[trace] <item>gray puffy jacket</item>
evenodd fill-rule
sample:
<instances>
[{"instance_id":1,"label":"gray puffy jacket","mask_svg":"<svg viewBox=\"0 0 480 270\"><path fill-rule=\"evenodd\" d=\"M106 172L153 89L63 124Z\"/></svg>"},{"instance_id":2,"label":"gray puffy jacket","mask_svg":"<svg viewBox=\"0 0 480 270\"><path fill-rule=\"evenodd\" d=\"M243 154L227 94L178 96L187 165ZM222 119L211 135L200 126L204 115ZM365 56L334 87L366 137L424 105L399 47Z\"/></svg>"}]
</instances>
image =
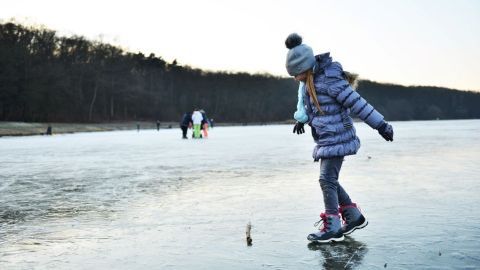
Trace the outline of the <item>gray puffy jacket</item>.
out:
<instances>
[{"instance_id":1,"label":"gray puffy jacket","mask_svg":"<svg viewBox=\"0 0 480 270\"><path fill-rule=\"evenodd\" d=\"M345 78L341 64L333 61L328 53L315 56L317 61L314 68L314 82L318 100L323 114L318 111L312 99L304 87L303 91L304 101L308 118L308 122L312 129L312 134L316 143L313 153L314 160L317 161L322 158L336 157L356 154L360 146L360 141L356 134L350 112L352 112L365 122L372 128L377 129L384 121L384 117L377 111L351 87Z\"/></svg>"}]
</instances>

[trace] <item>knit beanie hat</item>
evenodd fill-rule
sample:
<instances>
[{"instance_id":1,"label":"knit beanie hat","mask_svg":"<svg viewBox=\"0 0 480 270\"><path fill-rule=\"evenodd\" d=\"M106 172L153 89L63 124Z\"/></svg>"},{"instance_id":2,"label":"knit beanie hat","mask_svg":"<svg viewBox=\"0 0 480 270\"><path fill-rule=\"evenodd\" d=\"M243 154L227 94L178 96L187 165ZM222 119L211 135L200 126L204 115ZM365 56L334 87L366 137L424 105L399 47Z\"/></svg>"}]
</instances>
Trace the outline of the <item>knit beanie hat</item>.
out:
<instances>
[{"instance_id":1,"label":"knit beanie hat","mask_svg":"<svg viewBox=\"0 0 480 270\"><path fill-rule=\"evenodd\" d=\"M302 44L302 37L295 33L291 33L287 38L285 42L286 47L289 49L286 60L286 67L287 71L291 76L295 76L300 74L312 68L315 64L315 58L313 52L311 48L305 44Z\"/></svg>"}]
</instances>

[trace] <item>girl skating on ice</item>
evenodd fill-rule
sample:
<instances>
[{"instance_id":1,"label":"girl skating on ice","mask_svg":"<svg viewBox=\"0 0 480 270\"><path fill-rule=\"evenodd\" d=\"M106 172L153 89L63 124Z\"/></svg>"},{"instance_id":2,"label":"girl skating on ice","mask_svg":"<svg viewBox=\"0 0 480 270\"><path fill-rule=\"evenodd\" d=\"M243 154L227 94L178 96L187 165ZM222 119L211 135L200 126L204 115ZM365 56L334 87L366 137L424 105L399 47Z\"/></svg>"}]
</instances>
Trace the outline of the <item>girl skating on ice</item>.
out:
<instances>
[{"instance_id":1,"label":"girl skating on ice","mask_svg":"<svg viewBox=\"0 0 480 270\"><path fill-rule=\"evenodd\" d=\"M356 134L350 112L352 112L371 127L377 130L386 141L393 141L393 127L385 121L383 116L376 110L352 88L354 81L354 76L344 72L340 63L332 61L329 52L315 56L309 46L302 44L302 38L294 32L286 39L285 44L289 50L287 55L286 66L288 73L300 82L298 93L298 104L294 117L297 121L292 132L299 134L304 133L304 124L311 126L312 135L316 144L313 151L314 161L320 161L320 176L319 180L323 195L325 212L320 214L322 226L319 230L308 235L307 240L324 243L334 241L342 241L344 236L364 227L368 224L367 219L362 215L357 206L350 198L348 194L338 181L340 170L345 156L356 154L360 146L360 142ZM342 227L340 217L346 222Z\"/></svg>"}]
</instances>

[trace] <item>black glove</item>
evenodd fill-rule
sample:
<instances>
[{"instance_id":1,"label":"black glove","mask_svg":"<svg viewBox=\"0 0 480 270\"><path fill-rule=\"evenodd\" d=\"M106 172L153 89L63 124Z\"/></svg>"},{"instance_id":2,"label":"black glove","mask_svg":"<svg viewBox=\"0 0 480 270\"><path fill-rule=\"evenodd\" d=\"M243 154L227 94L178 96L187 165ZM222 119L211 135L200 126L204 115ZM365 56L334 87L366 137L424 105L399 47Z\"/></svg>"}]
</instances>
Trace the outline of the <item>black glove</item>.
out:
<instances>
[{"instance_id":1,"label":"black glove","mask_svg":"<svg viewBox=\"0 0 480 270\"><path fill-rule=\"evenodd\" d=\"M386 122L384 122L378 129L379 134L387 141L393 141L393 134L394 136L393 128L391 125Z\"/></svg>"},{"instance_id":2,"label":"black glove","mask_svg":"<svg viewBox=\"0 0 480 270\"><path fill-rule=\"evenodd\" d=\"M299 122L295 122L297 123L295 124L293 129L293 133L297 133L299 135L305 133L304 127L304 123Z\"/></svg>"}]
</instances>

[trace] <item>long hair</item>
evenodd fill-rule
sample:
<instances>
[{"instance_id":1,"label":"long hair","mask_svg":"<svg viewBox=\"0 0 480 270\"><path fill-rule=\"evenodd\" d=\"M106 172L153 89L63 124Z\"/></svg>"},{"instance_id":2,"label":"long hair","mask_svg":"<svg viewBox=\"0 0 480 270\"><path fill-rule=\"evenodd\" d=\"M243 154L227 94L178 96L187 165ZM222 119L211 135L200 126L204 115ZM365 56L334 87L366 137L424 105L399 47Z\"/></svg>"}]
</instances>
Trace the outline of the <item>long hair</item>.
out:
<instances>
[{"instance_id":1,"label":"long hair","mask_svg":"<svg viewBox=\"0 0 480 270\"><path fill-rule=\"evenodd\" d=\"M312 70L308 70L306 75L306 82L305 82L307 90L310 96L313 100L315 104L316 107L321 114L324 114L322 110L321 109L316 93L316 91L314 83L314 75Z\"/></svg>"},{"instance_id":2,"label":"long hair","mask_svg":"<svg viewBox=\"0 0 480 270\"><path fill-rule=\"evenodd\" d=\"M343 72L343 76L348 82L353 89L356 89L358 85L358 80L359 76L358 74L345 71Z\"/></svg>"}]
</instances>

